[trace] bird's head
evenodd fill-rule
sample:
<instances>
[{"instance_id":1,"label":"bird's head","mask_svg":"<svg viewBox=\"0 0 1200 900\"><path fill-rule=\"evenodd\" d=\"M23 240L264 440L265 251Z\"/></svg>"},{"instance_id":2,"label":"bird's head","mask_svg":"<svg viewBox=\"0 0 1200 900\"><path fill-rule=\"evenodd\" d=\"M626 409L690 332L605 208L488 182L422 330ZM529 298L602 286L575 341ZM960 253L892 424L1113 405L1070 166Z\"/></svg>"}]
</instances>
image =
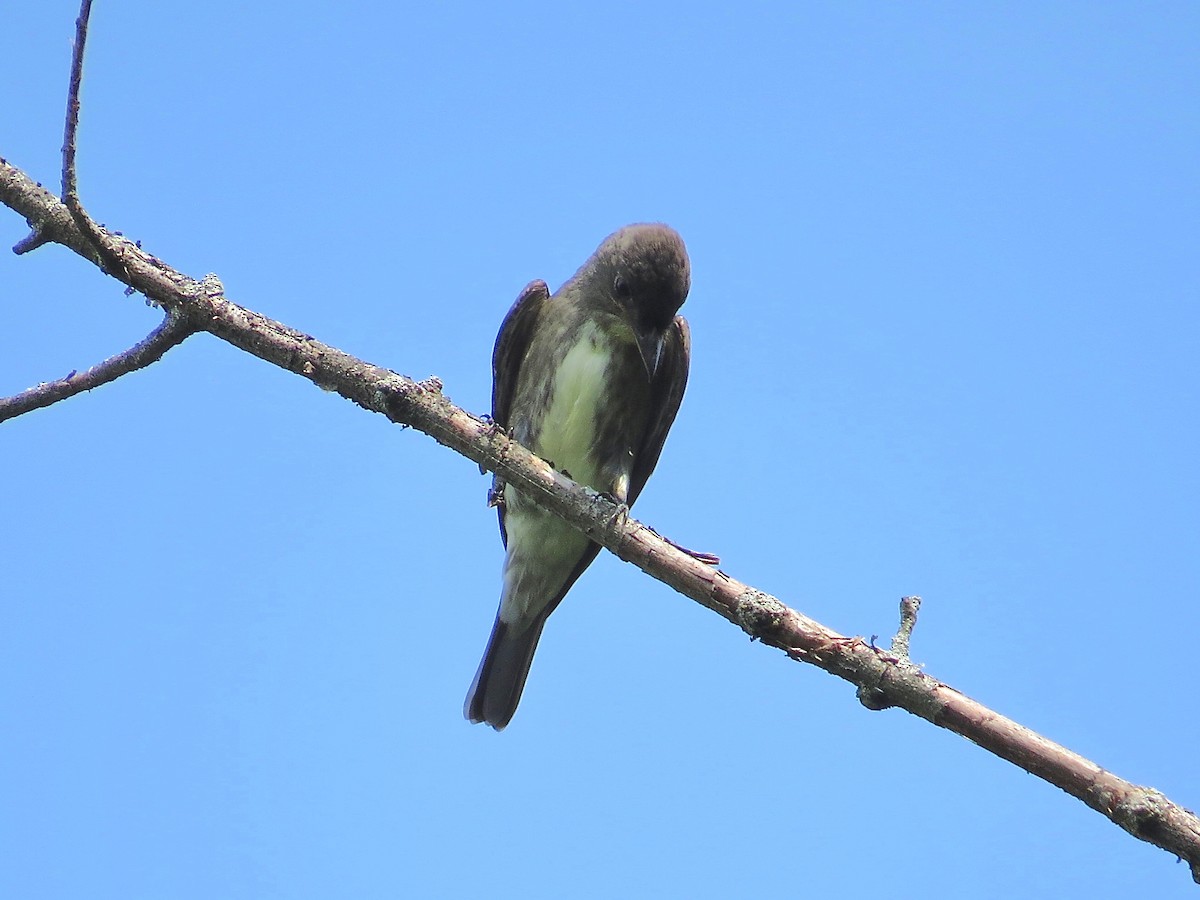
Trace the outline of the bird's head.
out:
<instances>
[{"instance_id":1,"label":"bird's head","mask_svg":"<svg viewBox=\"0 0 1200 900\"><path fill-rule=\"evenodd\" d=\"M610 299L633 332L649 376L653 378L658 367L666 334L687 296L690 285L690 264L682 238L670 227L660 224L636 224L625 227L606 238L594 255L594 275L609 293Z\"/></svg>"}]
</instances>

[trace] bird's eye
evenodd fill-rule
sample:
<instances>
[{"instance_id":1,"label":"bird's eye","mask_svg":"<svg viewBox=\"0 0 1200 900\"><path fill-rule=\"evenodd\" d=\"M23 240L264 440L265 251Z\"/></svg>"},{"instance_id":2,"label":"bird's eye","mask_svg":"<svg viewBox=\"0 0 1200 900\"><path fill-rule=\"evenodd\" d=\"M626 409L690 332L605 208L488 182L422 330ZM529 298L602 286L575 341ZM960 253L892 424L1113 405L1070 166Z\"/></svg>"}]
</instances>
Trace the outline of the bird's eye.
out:
<instances>
[{"instance_id":1,"label":"bird's eye","mask_svg":"<svg viewBox=\"0 0 1200 900\"><path fill-rule=\"evenodd\" d=\"M628 282L620 273L614 278L613 289L614 293L617 298L626 299L630 298L632 292Z\"/></svg>"}]
</instances>

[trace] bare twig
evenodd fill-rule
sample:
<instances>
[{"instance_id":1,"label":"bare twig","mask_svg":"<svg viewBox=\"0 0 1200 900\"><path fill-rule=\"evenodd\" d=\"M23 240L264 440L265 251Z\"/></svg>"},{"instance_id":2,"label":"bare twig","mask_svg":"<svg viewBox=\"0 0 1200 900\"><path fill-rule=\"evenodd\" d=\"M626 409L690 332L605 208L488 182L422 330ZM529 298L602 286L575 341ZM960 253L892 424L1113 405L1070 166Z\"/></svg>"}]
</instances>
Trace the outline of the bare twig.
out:
<instances>
[{"instance_id":1,"label":"bare twig","mask_svg":"<svg viewBox=\"0 0 1200 900\"><path fill-rule=\"evenodd\" d=\"M161 358L165 352L180 343L196 330L175 310L168 310L164 320L146 338L127 350L107 359L81 374L71 373L55 381L43 383L11 397L0 399L0 422L33 410L46 407L82 392L91 390L130 372L146 367Z\"/></svg>"},{"instance_id":2,"label":"bare twig","mask_svg":"<svg viewBox=\"0 0 1200 900\"><path fill-rule=\"evenodd\" d=\"M89 241L105 264L103 268L111 274L120 271L122 263L114 245L103 231L85 211L79 197L76 168L77 144L83 65L92 0L82 0L80 13L76 23L76 33L74 41L62 154L62 199L80 231Z\"/></svg>"},{"instance_id":3,"label":"bare twig","mask_svg":"<svg viewBox=\"0 0 1200 900\"><path fill-rule=\"evenodd\" d=\"M65 204L55 195L0 156L0 202L24 216L31 230L30 234L13 246L13 252L19 255L30 252L48 243L57 243L67 247L103 269L98 253L79 229Z\"/></svg>"},{"instance_id":4,"label":"bare twig","mask_svg":"<svg viewBox=\"0 0 1200 900\"><path fill-rule=\"evenodd\" d=\"M51 239L39 232L35 231L31 231L31 233L14 245L13 250L16 255L21 255L33 251L46 244L51 243Z\"/></svg>"},{"instance_id":5,"label":"bare twig","mask_svg":"<svg viewBox=\"0 0 1200 900\"><path fill-rule=\"evenodd\" d=\"M13 167L0 159L0 201L25 216L39 239L58 241L105 268L110 274L186 321L258 357L299 375L401 425L412 426L493 472L543 508L560 517L620 557L739 626L754 639L866 689L884 705L899 707L964 737L1070 793L1135 836L1188 860L1194 878L1200 882L1200 819L1156 791L1124 781L1077 754L996 713L924 673L905 658L880 651L859 638L845 637L681 550L626 514L624 508L566 478L492 425L451 404L435 380L421 383L365 362L227 300L214 278L198 283L114 234L86 231L87 214L70 211ZM77 40L76 59L82 59L82 40Z\"/></svg>"},{"instance_id":6,"label":"bare twig","mask_svg":"<svg viewBox=\"0 0 1200 900\"><path fill-rule=\"evenodd\" d=\"M915 596L907 596L900 599L900 624L896 635L892 638L890 652L886 657L899 668L918 670L909 658L909 644L922 598ZM867 708L874 711L884 710L895 705L884 690L875 685L860 685L856 693L857 698ZM873 636L870 645L879 652L875 645Z\"/></svg>"},{"instance_id":7,"label":"bare twig","mask_svg":"<svg viewBox=\"0 0 1200 900\"><path fill-rule=\"evenodd\" d=\"M68 95L67 110L64 129L64 143L62 149L62 197L69 207L73 196L77 199L76 154L76 142L81 105L80 98L84 55L91 8L91 0L83 0L79 16L76 22L76 32L73 48Z\"/></svg>"},{"instance_id":8,"label":"bare twig","mask_svg":"<svg viewBox=\"0 0 1200 900\"><path fill-rule=\"evenodd\" d=\"M76 23L62 151L61 191L64 212L75 222L75 235L91 246L91 252L83 254L111 275L119 272L121 264L114 245L106 239L108 235L91 218L83 207L79 197L76 168L78 126L81 106L80 101L84 56L92 1L82 0L80 13ZM12 248L19 255L30 252L48 243L58 241L63 231L62 222L26 216L32 231Z\"/></svg>"},{"instance_id":9,"label":"bare twig","mask_svg":"<svg viewBox=\"0 0 1200 900\"><path fill-rule=\"evenodd\" d=\"M895 657L904 662L910 662L910 641L922 600L920 596L907 596L900 599L900 624L896 634L891 640L891 652Z\"/></svg>"}]
</instances>

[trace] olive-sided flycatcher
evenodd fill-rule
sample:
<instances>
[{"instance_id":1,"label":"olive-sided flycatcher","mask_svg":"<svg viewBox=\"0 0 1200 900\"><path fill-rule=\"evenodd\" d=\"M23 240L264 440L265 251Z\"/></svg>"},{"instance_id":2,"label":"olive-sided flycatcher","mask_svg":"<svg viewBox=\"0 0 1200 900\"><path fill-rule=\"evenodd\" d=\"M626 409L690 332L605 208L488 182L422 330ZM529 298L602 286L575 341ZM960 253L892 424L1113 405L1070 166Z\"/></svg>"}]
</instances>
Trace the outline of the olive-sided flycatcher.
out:
<instances>
[{"instance_id":1,"label":"olive-sided flycatcher","mask_svg":"<svg viewBox=\"0 0 1200 900\"><path fill-rule=\"evenodd\" d=\"M608 237L581 269L552 296L544 282L534 281L524 289L503 322L494 348L492 418L497 426L577 482L632 506L653 470L684 393L689 367L690 339L687 321L677 314L690 288L690 266L682 238L665 224L630 225ZM506 549L500 605L493 631L465 703L465 717L501 730L509 723L518 705L540 635L548 617L597 554L600 546L497 479L490 495L498 507L500 530Z\"/></svg>"}]
</instances>

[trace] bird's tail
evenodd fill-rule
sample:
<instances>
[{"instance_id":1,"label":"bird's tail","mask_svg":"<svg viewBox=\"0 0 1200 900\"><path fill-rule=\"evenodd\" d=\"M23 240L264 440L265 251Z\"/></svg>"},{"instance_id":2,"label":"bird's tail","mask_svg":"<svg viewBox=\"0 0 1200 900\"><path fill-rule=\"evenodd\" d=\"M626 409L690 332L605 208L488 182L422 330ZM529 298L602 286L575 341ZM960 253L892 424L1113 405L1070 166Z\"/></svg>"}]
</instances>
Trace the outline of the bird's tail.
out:
<instances>
[{"instance_id":1,"label":"bird's tail","mask_svg":"<svg viewBox=\"0 0 1200 900\"><path fill-rule=\"evenodd\" d=\"M513 716L519 703L546 617L541 615L527 628L520 630L515 626L501 621L498 615L486 649L464 704L464 716L473 723L486 723L498 731L503 730Z\"/></svg>"}]
</instances>

